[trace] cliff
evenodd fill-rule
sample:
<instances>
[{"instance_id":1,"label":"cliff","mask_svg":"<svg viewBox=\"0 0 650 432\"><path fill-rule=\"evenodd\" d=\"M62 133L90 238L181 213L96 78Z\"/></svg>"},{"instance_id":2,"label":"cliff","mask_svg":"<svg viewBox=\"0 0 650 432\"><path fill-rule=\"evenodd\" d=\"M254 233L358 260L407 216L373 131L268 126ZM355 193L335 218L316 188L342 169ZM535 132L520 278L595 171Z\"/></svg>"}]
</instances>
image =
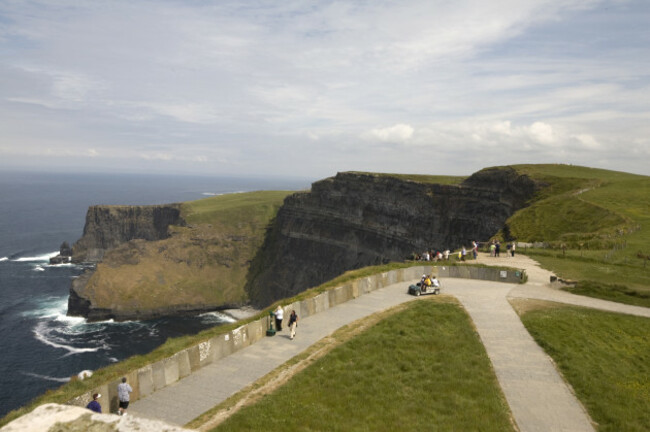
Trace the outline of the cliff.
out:
<instances>
[{"instance_id":1,"label":"cliff","mask_svg":"<svg viewBox=\"0 0 650 432\"><path fill-rule=\"evenodd\" d=\"M73 262L96 262L101 261L106 251L134 239L141 239L151 241L164 239L169 237L168 226L173 225L181 226L186 224L180 215L180 204L169 204L167 205L133 206L92 206L88 209L82 238L73 245Z\"/></svg>"},{"instance_id":2,"label":"cliff","mask_svg":"<svg viewBox=\"0 0 650 432\"><path fill-rule=\"evenodd\" d=\"M463 245L469 246L472 240L486 240L502 229L507 219L530 200L541 185L509 168L481 170L458 185L430 184L405 180L388 175L349 173L340 173L333 177L314 183L310 192L295 193L286 199L266 240L256 257L246 288L253 302L261 306L292 295L331 279L349 270L394 261L403 261L413 254L432 249L439 250L459 248Z\"/></svg>"},{"instance_id":3,"label":"cliff","mask_svg":"<svg viewBox=\"0 0 650 432\"><path fill-rule=\"evenodd\" d=\"M278 299L288 297L333 278L348 270L393 261L403 261L413 254L432 249L441 250L469 246L472 240L487 240L502 229L507 219L534 196L540 185L509 167L481 170L459 184L435 184L387 174L341 173L313 184L311 191L289 194L285 192L272 197L240 194L166 206L97 206L89 208L83 237L73 246L74 260L98 262L97 268L74 281L71 288L68 313L96 319L140 319L200 312L250 303L263 307Z\"/></svg>"},{"instance_id":4,"label":"cliff","mask_svg":"<svg viewBox=\"0 0 650 432\"><path fill-rule=\"evenodd\" d=\"M162 206L94 206L89 209L83 236L74 246L75 261L96 262L96 268L88 271L72 282L68 304L68 315L86 317L90 320L130 320L193 314L240 306L249 302L244 287L250 263L263 241L266 229L288 192L269 192L225 195L192 202Z\"/></svg>"}]
</instances>

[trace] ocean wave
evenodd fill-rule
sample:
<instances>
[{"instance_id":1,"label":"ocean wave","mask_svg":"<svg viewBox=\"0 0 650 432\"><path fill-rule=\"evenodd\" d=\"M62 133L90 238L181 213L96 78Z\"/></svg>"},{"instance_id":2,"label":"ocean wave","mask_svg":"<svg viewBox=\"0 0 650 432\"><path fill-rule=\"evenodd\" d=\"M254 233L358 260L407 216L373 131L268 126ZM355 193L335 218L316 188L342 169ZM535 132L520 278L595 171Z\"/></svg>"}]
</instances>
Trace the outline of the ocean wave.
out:
<instances>
[{"instance_id":1,"label":"ocean wave","mask_svg":"<svg viewBox=\"0 0 650 432\"><path fill-rule=\"evenodd\" d=\"M37 265L35 267L34 265L33 271L45 271L45 268L41 267L43 266Z\"/></svg>"},{"instance_id":2,"label":"ocean wave","mask_svg":"<svg viewBox=\"0 0 650 432\"><path fill-rule=\"evenodd\" d=\"M83 266L74 263L68 262L69 263L51 264L47 264L47 267L55 268L66 267L77 267L81 268Z\"/></svg>"},{"instance_id":3,"label":"ocean wave","mask_svg":"<svg viewBox=\"0 0 650 432\"><path fill-rule=\"evenodd\" d=\"M0 257L0 262L7 261L10 259L7 257L2 257L1 259Z\"/></svg>"},{"instance_id":4,"label":"ocean wave","mask_svg":"<svg viewBox=\"0 0 650 432\"><path fill-rule=\"evenodd\" d=\"M216 311L214 312L209 312L200 314L199 317L203 323L208 324L212 324L231 323L236 322L236 319L228 315Z\"/></svg>"},{"instance_id":5,"label":"ocean wave","mask_svg":"<svg viewBox=\"0 0 650 432\"><path fill-rule=\"evenodd\" d=\"M53 319L59 321L63 320L66 318L76 318L74 317L66 317L67 310L68 296L62 297L50 296L36 299L36 308L22 312L22 316L30 316L40 318Z\"/></svg>"},{"instance_id":6,"label":"ocean wave","mask_svg":"<svg viewBox=\"0 0 650 432\"><path fill-rule=\"evenodd\" d=\"M46 323L42 322L37 324L33 330L34 335L36 339L45 344L54 348L67 350L69 352L64 357L69 355L93 352L96 352L102 349L110 349L110 347L102 340L96 342L100 342L100 346L90 347L77 347L67 344L70 342L54 334L53 333L57 330L53 328L48 328Z\"/></svg>"},{"instance_id":7,"label":"ocean wave","mask_svg":"<svg viewBox=\"0 0 650 432\"><path fill-rule=\"evenodd\" d=\"M11 260L14 262L49 262L49 259L58 255L59 254L58 250L57 252L52 252L47 254L36 256L26 257L22 257L14 259Z\"/></svg>"},{"instance_id":8,"label":"ocean wave","mask_svg":"<svg viewBox=\"0 0 650 432\"><path fill-rule=\"evenodd\" d=\"M24 375L33 377L45 380L64 383L70 381L70 377L62 377L64 378L54 377L28 372L20 372Z\"/></svg>"}]
</instances>

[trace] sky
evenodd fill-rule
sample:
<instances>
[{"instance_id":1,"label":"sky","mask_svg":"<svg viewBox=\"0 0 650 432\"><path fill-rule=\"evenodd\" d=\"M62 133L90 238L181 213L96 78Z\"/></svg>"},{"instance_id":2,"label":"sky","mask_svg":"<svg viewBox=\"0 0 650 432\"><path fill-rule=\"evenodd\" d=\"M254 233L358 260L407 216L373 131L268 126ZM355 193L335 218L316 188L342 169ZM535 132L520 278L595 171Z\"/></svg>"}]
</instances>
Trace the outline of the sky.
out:
<instances>
[{"instance_id":1,"label":"sky","mask_svg":"<svg viewBox=\"0 0 650 432\"><path fill-rule=\"evenodd\" d=\"M279 176L322 178L344 171L468 175L484 167L524 163L564 163L650 175L650 0L405 0L340 1L120 0L102 1L38 0L0 0L0 170Z\"/></svg>"}]
</instances>

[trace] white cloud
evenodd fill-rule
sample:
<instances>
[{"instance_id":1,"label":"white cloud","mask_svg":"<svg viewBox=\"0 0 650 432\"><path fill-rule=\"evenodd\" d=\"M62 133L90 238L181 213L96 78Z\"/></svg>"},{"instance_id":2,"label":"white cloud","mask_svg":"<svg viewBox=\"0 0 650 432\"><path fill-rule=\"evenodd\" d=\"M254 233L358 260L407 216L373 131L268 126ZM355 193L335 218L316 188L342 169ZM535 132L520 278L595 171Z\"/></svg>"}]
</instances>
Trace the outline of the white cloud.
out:
<instances>
[{"instance_id":1,"label":"white cloud","mask_svg":"<svg viewBox=\"0 0 650 432\"><path fill-rule=\"evenodd\" d=\"M382 142L403 143L409 140L413 135L414 131L413 127L407 124L397 124L390 127L370 130L363 135L367 139L374 139Z\"/></svg>"},{"instance_id":2,"label":"white cloud","mask_svg":"<svg viewBox=\"0 0 650 432\"><path fill-rule=\"evenodd\" d=\"M28 163L45 148L70 147L78 154L121 167L128 158L154 166L158 162L192 170L191 157L207 172L244 171L292 172L295 168L309 175L330 175L332 169L394 170L405 158L404 169L428 169L427 160L445 161L445 169L468 171L513 160L545 161L559 156L575 158L572 163L609 161L615 169L646 170L638 155L647 155L650 132L650 35L633 30L643 27L650 18L644 0L498 0L342 2L275 2L259 1L181 2L173 0L118 0L107 3L41 0L28 2L0 2L0 76L0 144ZM403 153L406 144L424 154L417 163ZM622 144L630 151L624 155L614 149Z\"/></svg>"},{"instance_id":3,"label":"white cloud","mask_svg":"<svg viewBox=\"0 0 650 432\"><path fill-rule=\"evenodd\" d=\"M531 126L527 128L527 132L531 137L537 141L542 144L554 146L557 142L552 126L546 123L542 122L534 122Z\"/></svg>"}]
</instances>

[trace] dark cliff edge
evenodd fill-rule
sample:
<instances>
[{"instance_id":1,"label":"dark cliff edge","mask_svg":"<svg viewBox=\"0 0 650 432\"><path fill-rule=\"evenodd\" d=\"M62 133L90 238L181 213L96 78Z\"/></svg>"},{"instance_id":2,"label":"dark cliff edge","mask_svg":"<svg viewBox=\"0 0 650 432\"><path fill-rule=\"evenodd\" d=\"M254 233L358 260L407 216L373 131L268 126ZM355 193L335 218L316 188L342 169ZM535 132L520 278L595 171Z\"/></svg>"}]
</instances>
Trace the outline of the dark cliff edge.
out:
<instances>
[{"instance_id":1,"label":"dark cliff edge","mask_svg":"<svg viewBox=\"0 0 650 432\"><path fill-rule=\"evenodd\" d=\"M166 205L134 206L105 206L99 205L89 207L82 237L72 247L72 261L78 263L91 263L95 264L101 261L107 251L132 240L139 239L151 241L164 239L169 237L169 225L185 226L185 222L182 218L180 212L180 204L168 204ZM93 273L95 269L90 268L72 282L68 302L68 308L67 315L72 316L82 316L94 321L108 319L114 319L123 320L140 318L131 314L122 316L118 311L94 308L91 301L83 295L85 287ZM160 311L160 316L165 315L167 311Z\"/></svg>"},{"instance_id":2,"label":"dark cliff edge","mask_svg":"<svg viewBox=\"0 0 650 432\"><path fill-rule=\"evenodd\" d=\"M169 204L165 205L133 206L92 206L88 209L82 238L73 245L73 262L100 262L106 251L134 239L140 239L152 241L165 239L169 237L168 229L169 225L186 225L180 214L180 204Z\"/></svg>"},{"instance_id":3,"label":"dark cliff edge","mask_svg":"<svg viewBox=\"0 0 650 432\"><path fill-rule=\"evenodd\" d=\"M413 253L431 249L443 250L469 246L472 240L487 240L503 228L508 217L526 205L541 185L509 168L495 168L478 171L459 185L428 184L405 180L381 174L339 173L334 177L314 183L310 192L297 193L287 197L267 235L265 242L253 261L246 288L253 303L257 306L265 306L279 299L292 296L308 288L316 286L349 270L394 261L403 261Z\"/></svg>"}]
</instances>

